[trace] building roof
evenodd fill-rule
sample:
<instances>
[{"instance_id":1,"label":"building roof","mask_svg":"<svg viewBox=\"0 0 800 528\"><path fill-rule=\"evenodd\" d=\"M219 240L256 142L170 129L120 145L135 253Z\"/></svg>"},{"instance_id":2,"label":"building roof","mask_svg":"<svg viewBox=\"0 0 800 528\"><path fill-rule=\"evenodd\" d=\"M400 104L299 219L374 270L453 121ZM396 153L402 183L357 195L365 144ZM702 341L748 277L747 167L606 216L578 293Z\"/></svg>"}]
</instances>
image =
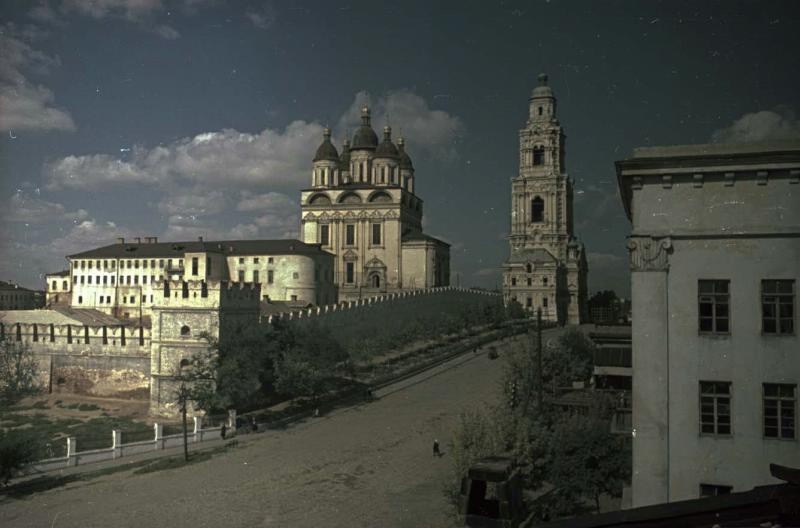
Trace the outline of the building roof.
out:
<instances>
[{"instance_id":1,"label":"building roof","mask_svg":"<svg viewBox=\"0 0 800 528\"><path fill-rule=\"evenodd\" d=\"M633 157L615 162L618 185L627 217L631 220L632 182L633 177L666 175L675 176L679 174L690 175L695 171L701 171L720 174L720 179L725 172L734 170L750 172L769 165L771 175L778 170L796 169L800 164L800 141L794 140L764 142L704 144L643 147L634 149Z\"/></svg>"},{"instance_id":2,"label":"building roof","mask_svg":"<svg viewBox=\"0 0 800 528\"><path fill-rule=\"evenodd\" d=\"M230 255L313 254L329 254L322 250L320 244L307 244L295 239L272 240L195 241L185 242L118 243L67 256L71 259L88 258L175 258L182 257L185 253L202 252L212 252Z\"/></svg>"},{"instance_id":3,"label":"building roof","mask_svg":"<svg viewBox=\"0 0 800 528\"><path fill-rule=\"evenodd\" d=\"M92 309L79 309L64 307L60 307L56 309L17 310L0 311L0 322L7 324L49 324L62 325L66 324L98 326L112 326L126 324L130 324L130 320L126 323L102 312Z\"/></svg>"},{"instance_id":4,"label":"building roof","mask_svg":"<svg viewBox=\"0 0 800 528\"><path fill-rule=\"evenodd\" d=\"M406 169L413 170L413 166L412 161L408 154L405 150L405 143L404 138L400 137L398 140L399 167L402 169Z\"/></svg>"},{"instance_id":5,"label":"building roof","mask_svg":"<svg viewBox=\"0 0 800 528\"><path fill-rule=\"evenodd\" d=\"M548 78L547 74L541 73L538 77L539 84L532 92L531 98L550 98L554 97L552 89L548 84Z\"/></svg>"},{"instance_id":6,"label":"building roof","mask_svg":"<svg viewBox=\"0 0 800 528\"><path fill-rule=\"evenodd\" d=\"M324 137L323 141L318 148L313 159L314 162L326 160L339 162L339 155L337 150L330 140L331 134L330 129L326 128L324 130Z\"/></svg>"},{"instance_id":7,"label":"building roof","mask_svg":"<svg viewBox=\"0 0 800 528\"><path fill-rule=\"evenodd\" d=\"M427 235L421 232L410 232L402 236L402 243L409 242L425 241L448 246L449 248L450 244L429 235Z\"/></svg>"},{"instance_id":8,"label":"building roof","mask_svg":"<svg viewBox=\"0 0 800 528\"><path fill-rule=\"evenodd\" d=\"M376 158L383 158L398 159L399 155L397 146L391 141L391 128L387 125L384 129L384 138L380 145L376 148L375 155Z\"/></svg>"},{"instance_id":9,"label":"building roof","mask_svg":"<svg viewBox=\"0 0 800 528\"><path fill-rule=\"evenodd\" d=\"M70 270L66 269L68 270L63 270L56 272L48 273L44 276L51 277L57 277L62 276L66 277L70 275Z\"/></svg>"},{"instance_id":10,"label":"building roof","mask_svg":"<svg viewBox=\"0 0 800 528\"><path fill-rule=\"evenodd\" d=\"M4 281L0 281L0 290L10 291L27 292L33 292L34 290L29 289L14 283Z\"/></svg>"},{"instance_id":11,"label":"building roof","mask_svg":"<svg viewBox=\"0 0 800 528\"><path fill-rule=\"evenodd\" d=\"M370 122L370 109L365 105L362 109L362 116L361 114L362 124L355 132L352 143L351 150L363 149L370 150L374 150L378 144L378 139L376 134L372 128Z\"/></svg>"}]
</instances>

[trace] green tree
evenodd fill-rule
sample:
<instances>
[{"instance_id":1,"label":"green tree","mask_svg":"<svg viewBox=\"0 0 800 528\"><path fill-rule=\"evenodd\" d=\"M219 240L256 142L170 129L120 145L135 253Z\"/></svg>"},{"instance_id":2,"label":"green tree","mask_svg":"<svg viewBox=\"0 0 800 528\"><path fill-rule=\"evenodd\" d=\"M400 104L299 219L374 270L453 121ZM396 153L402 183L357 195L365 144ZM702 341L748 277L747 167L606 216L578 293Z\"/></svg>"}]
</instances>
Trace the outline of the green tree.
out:
<instances>
[{"instance_id":1,"label":"green tree","mask_svg":"<svg viewBox=\"0 0 800 528\"><path fill-rule=\"evenodd\" d=\"M508 303L506 307L506 317L511 320L518 319L523 319L528 317L528 313L524 309L521 304L517 301L512 299Z\"/></svg>"},{"instance_id":2,"label":"green tree","mask_svg":"<svg viewBox=\"0 0 800 528\"><path fill-rule=\"evenodd\" d=\"M41 386L38 376L38 365L28 345L20 342L13 342L5 339L0 341L0 399L7 405L18 401L23 398L41 392Z\"/></svg>"},{"instance_id":3,"label":"green tree","mask_svg":"<svg viewBox=\"0 0 800 528\"><path fill-rule=\"evenodd\" d=\"M7 432L0 430L0 485L5 486L23 467L32 462L41 458L42 450L41 439L30 432L21 432L19 431Z\"/></svg>"},{"instance_id":4,"label":"green tree","mask_svg":"<svg viewBox=\"0 0 800 528\"><path fill-rule=\"evenodd\" d=\"M545 387L569 387L575 381L588 381L592 375L595 345L584 333L576 329L568 329L559 337L555 347L544 346L542 376Z\"/></svg>"},{"instance_id":5,"label":"green tree","mask_svg":"<svg viewBox=\"0 0 800 528\"><path fill-rule=\"evenodd\" d=\"M295 332L284 344L285 348L281 349L273 359L275 387L279 392L294 396L308 397L313 400L332 387L336 379L347 372L349 365L349 356L342 346L332 337L329 331L316 325L308 325L303 328L303 332Z\"/></svg>"}]
</instances>

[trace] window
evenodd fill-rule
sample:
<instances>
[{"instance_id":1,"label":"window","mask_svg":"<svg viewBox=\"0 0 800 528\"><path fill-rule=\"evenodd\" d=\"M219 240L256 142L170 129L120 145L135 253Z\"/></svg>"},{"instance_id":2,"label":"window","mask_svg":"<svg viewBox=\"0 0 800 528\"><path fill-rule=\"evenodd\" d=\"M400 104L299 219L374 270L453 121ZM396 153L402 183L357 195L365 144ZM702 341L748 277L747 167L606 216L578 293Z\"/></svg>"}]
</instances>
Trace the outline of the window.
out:
<instances>
[{"instance_id":1,"label":"window","mask_svg":"<svg viewBox=\"0 0 800 528\"><path fill-rule=\"evenodd\" d=\"M62 281L62 289L66 291L68 288L68 283L65 279L65 281Z\"/></svg>"},{"instance_id":2,"label":"window","mask_svg":"<svg viewBox=\"0 0 800 528\"><path fill-rule=\"evenodd\" d=\"M81 269L85 269L86 261L80 261L80 267Z\"/></svg>"},{"instance_id":3,"label":"window","mask_svg":"<svg viewBox=\"0 0 800 528\"><path fill-rule=\"evenodd\" d=\"M527 297L526 302L526 307L531 308L533 305L533 301L531 297Z\"/></svg>"},{"instance_id":4,"label":"window","mask_svg":"<svg viewBox=\"0 0 800 528\"><path fill-rule=\"evenodd\" d=\"M88 261L88 269L92 269L93 265L93 261L89 260L91 261Z\"/></svg>"},{"instance_id":5,"label":"window","mask_svg":"<svg viewBox=\"0 0 800 528\"><path fill-rule=\"evenodd\" d=\"M108 276L103 276L103 284L106 285L108 281Z\"/></svg>"},{"instance_id":6,"label":"window","mask_svg":"<svg viewBox=\"0 0 800 528\"><path fill-rule=\"evenodd\" d=\"M245 259L243 258L239 258L239 264L244 264Z\"/></svg>"},{"instance_id":7,"label":"window","mask_svg":"<svg viewBox=\"0 0 800 528\"><path fill-rule=\"evenodd\" d=\"M516 286L516 277L512 277L511 280L511 284L512 286Z\"/></svg>"},{"instance_id":8,"label":"window","mask_svg":"<svg viewBox=\"0 0 800 528\"><path fill-rule=\"evenodd\" d=\"M190 327L186 325L183 325L180 330L180 334L183 338L184 337L190 336ZM181 363L183 363L184 360L183 359Z\"/></svg>"},{"instance_id":9,"label":"window","mask_svg":"<svg viewBox=\"0 0 800 528\"><path fill-rule=\"evenodd\" d=\"M198 274L199 261L198 257L192 257L192 261L191 266L192 271L191 272L193 276L197 276Z\"/></svg>"},{"instance_id":10,"label":"window","mask_svg":"<svg viewBox=\"0 0 800 528\"><path fill-rule=\"evenodd\" d=\"M148 262L147 260L143 260L142 263L143 268L145 268L145 270L148 266Z\"/></svg>"},{"instance_id":11,"label":"window","mask_svg":"<svg viewBox=\"0 0 800 528\"><path fill-rule=\"evenodd\" d=\"M139 269L139 260L135 260L134 263L134 267L135 269Z\"/></svg>"},{"instance_id":12,"label":"window","mask_svg":"<svg viewBox=\"0 0 800 528\"><path fill-rule=\"evenodd\" d=\"M539 115L541 116L543 113L543 108L542 106L538 106L537 108L538 112L538 116Z\"/></svg>"},{"instance_id":13,"label":"window","mask_svg":"<svg viewBox=\"0 0 800 528\"><path fill-rule=\"evenodd\" d=\"M273 284L274 280L274 274L273 270L268 270L267 273L267 280L268 284Z\"/></svg>"},{"instance_id":14,"label":"window","mask_svg":"<svg viewBox=\"0 0 800 528\"><path fill-rule=\"evenodd\" d=\"M346 283L351 284L354 282L354 263L352 262L347 262L346 265Z\"/></svg>"},{"instance_id":15,"label":"window","mask_svg":"<svg viewBox=\"0 0 800 528\"><path fill-rule=\"evenodd\" d=\"M78 277L79 276L75 275L73 277L73 284L77 284L78 282Z\"/></svg>"},{"instance_id":16,"label":"window","mask_svg":"<svg viewBox=\"0 0 800 528\"><path fill-rule=\"evenodd\" d=\"M274 260L273 257L268 257L268 263L271 264L275 261Z\"/></svg>"},{"instance_id":17,"label":"window","mask_svg":"<svg viewBox=\"0 0 800 528\"><path fill-rule=\"evenodd\" d=\"M259 271L257 270L253 270L252 274L253 278L253 283L259 283Z\"/></svg>"},{"instance_id":18,"label":"window","mask_svg":"<svg viewBox=\"0 0 800 528\"><path fill-rule=\"evenodd\" d=\"M543 299L543 307L546 308L548 307L548 299L549 298L545 297Z\"/></svg>"},{"instance_id":19,"label":"window","mask_svg":"<svg viewBox=\"0 0 800 528\"><path fill-rule=\"evenodd\" d=\"M381 245L381 223L372 223L372 244L377 246Z\"/></svg>"},{"instance_id":20,"label":"window","mask_svg":"<svg viewBox=\"0 0 800 528\"><path fill-rule=\"evenodd\" d=\"M142 282L143 284L147 284L148 281L147 280L148 277L145 275L146 276L142 276Z\"/></svg>"},{"instance_id":21,"label":"window","mask_svg":"<svg viewBox=\"0 0 800 528\"><path fill-rule=\"evenodd\" d=\"M299 279L299 273L297 272L293 272L293 279Z\"/></svg>"},{"instance_id":22,"label":"window","mask_svg":"<svg viewBox=\"0 0 800 528\"><path fill-rule=\"evenodd\" d=\"M111 297L110 296L106 296L106 303L109 304L110 304L111 300Z\"/></svg>"},{"instance_id":23,"label":"window","mask_svg":"<svg viewBox=\"0 0 800 528\"><path fill-rule=\"evenodd\" d=\"M163 259L159 259L159 268L164 268L164 261Z\"/></svg>"},{"instance_id":24,"label":"window","mask_svg":"<svg viewBox=\"0 0 800 528\"><path fill-rule=\"evenodd\" d=\"M79 296L78 299L78 304L82 304L82 296Z\"/></svg>"},{"instance_id":25,"label":"window","mask_svg":"<svg viewBox=\"0 0 800 528\"><path fill-rule=\"evenodd\" d=\"M543 285L547 285L548 283L548 279L549 278L545 277L542 279Z\"/></svg>"},{"instance_id":26,"label":"window","mask_svg":"<svg viewBox=\"0 0 800 528\"><path fill-rule=\"evenodd\" d=\"M243 270L239 270L238 273L238 281L240 282L244 282L245 280L245 271Z\"/></svg>"},{"instance_id":27,"label":"window","mask_svg":"<svg viewBox=\"0 0 800 528\"><path fill-rule=\"evenodd\" d=\"M527 265L526 263L526 273L531 273L532 271L532 266L529 262Z\"/></svg>"},{"instance_id":28,"label":"window","mask_svg":"<svg viewBox=\"0 0 800 528\"><path fill-rule=\"evenodd\" d=\"M544 165L544 147L534 147L533 152L533 165Z\"/></svg>"},{"instance_id":29,"label":"window","mask_svg":"<svg viewBox=\"0 0 800 528\"><path fill-rule=\"evenodd\" d=\"M773 384L765 383L763 387L764 391L763 406L764 426L764 436L768 438L795 439L795 418L796 384Z\"/></svg>"},{"instance_id":30,"label":"window","mask_svg":"<svg viewBox=\"0 0 800 528\"><path fill-rule=\"evenodd\" d=\"M528 286L532 286L532 280L531 278L527 278L527 284Z\"/></svg>"},{"instance_id":31,"label":"window","mask_svg":"<svg viewBox=\"0 0 800 528\"><path fill-rule=\"evenodd\" d=\"M253 260L254 264L258 264L260 262L260 258L258 257L254 257Z\"/></svg>"},{"instance_id":32,"label":"window","mask_svg":"<svg viewBox=\"0 0 800 528\"><path fill-rule=\"evenodd\" d=\"M700 397L701 433L715 435L731 435L731 407L730 382L718 382L700 381Z\"/></svg>"},{"instance_id":33,"label":"window","mask_svg":"<svg viewBox=\"0 0 800 528\"><path fill-rule=\"evenodd\" d=\"M297 301L297 295L291 295L291 301Z\"/></svg>"},{"instance_id":34,"label":"window","mask_svg":"<svg viewBox=\"0 0 800 528\"><path fill-rule=\"evenodd\" d=\"M329 225L321 225L320 228L320 243L325 246L329 245Z\"/></svg>"},{"instance_id":35,"label":"window","mask_svg":"<svg viewBox=\"0 0 800 528\"><path fill-rule=\"evenodd\" d=\"M732 490L732 486L719 485L709 484L700 484L700 497L708 497L721 495L730 494Z\"/></svg>"},{"instance_id":36,"label":"window","mask_svg":"<svg viewBox=\"0 0 800 528\"><path fill-rule=\"evenodd\" d=\"M51 289L53 290L57 290L57 281L52 281L52 285Z\"/></svg>"},{"instance_id":37,"label":"window","mask_svg":"<svg viewBox=\"0 0 800 528\"><path fill-rule=\"evenodd\" d=\"M699 331L702 333L729 333L729 280L698 280L699 308Z\"/></svg>"},{"instance_id":38,"label":"window","mask_svg":"<svg viewBox=\"0 0 800 528\"><path fill-rule=\"evenodd\" d=\"M537 196L531 200L531 222L543 222L544 203L541 197Z\"/></svg>"},{"instance_id":39,"label":"window","mask_svg":"<svg viewBox=\"0 0 800 528\"><path fill-rule=\"evenodd\" d=\"M355 224L348 224L345 226L346 230L346 237L345 244L351 246L355 244Z\"/></svg>"},{"instance_id":40,"label":"window","mask_svg":"<svg viewBox=\"0 0 800 528\"><path fill-rule=\"evenodd\" d=\"M104 298L103 296L100 296L99 300L99 304L103 304Z\"/></svg>"},{"instance_id":41,"label":"window","mask_svg":"<svg viewBox=\"0 0 800 528\"><path fill-rule=\"evenodd\" d=\"M135 302L135 296L130 296L130 298L129 303L131 304L135 304L136 300Z\"/></svg>"},{"instance_id":42,"label":"window","mask_svg":"<svg viewBox=\"0 0 800 528\"><path fill-rule=\"evenodd\" d=\"M771 334L785 335L794 334L794 280L761 280L762 321L762 333Z\"/></svg>"},{"instance_id":43,"label":"window","mask_svg":"<svg viewBox=\"0 0 800 528\"><path fill-rule=\"evenodd\" d=\"M110 277L111 283L113 286L115 283L115 277L113 276Z\"/></svg>"}]
</instances>

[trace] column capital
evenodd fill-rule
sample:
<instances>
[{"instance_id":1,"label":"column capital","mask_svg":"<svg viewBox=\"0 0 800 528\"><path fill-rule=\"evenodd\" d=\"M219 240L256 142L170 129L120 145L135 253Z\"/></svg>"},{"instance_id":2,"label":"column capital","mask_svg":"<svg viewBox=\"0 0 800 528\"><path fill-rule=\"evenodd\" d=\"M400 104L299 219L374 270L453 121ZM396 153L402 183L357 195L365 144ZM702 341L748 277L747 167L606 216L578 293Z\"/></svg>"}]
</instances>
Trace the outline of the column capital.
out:
<instances>
[{"instance_id":1,"label":"column capital","mask_svg":"<svg viewBox=\"0 0 800 528\"><path fill-rule=\"evenodd\" d=\"M667 271L669 268L669 256L672 252L673 248L670 237L655 238L646 236L632 236L628 238L626 246L629 252L629 262L631 271Z\"/></svg>"}]
</instances>

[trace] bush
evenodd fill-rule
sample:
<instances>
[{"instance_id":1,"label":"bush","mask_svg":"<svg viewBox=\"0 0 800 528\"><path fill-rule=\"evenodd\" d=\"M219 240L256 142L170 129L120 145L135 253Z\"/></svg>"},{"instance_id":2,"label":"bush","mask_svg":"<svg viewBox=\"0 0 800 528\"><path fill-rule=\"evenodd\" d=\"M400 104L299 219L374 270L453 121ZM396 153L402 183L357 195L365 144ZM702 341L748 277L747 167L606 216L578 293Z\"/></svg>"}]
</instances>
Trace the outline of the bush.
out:
<instances>
[{"instance_id":1,"label":"bush","mask_svg":"<svg viewBox=\"0 0 800 528\"><path fill-rule=\"evenodd\" d=\"M28 432L6 432L0 431L0 485L4 486L26 465L41 458L42 448L41 440L36 436Z\"/></svg>"}]
</instances>

